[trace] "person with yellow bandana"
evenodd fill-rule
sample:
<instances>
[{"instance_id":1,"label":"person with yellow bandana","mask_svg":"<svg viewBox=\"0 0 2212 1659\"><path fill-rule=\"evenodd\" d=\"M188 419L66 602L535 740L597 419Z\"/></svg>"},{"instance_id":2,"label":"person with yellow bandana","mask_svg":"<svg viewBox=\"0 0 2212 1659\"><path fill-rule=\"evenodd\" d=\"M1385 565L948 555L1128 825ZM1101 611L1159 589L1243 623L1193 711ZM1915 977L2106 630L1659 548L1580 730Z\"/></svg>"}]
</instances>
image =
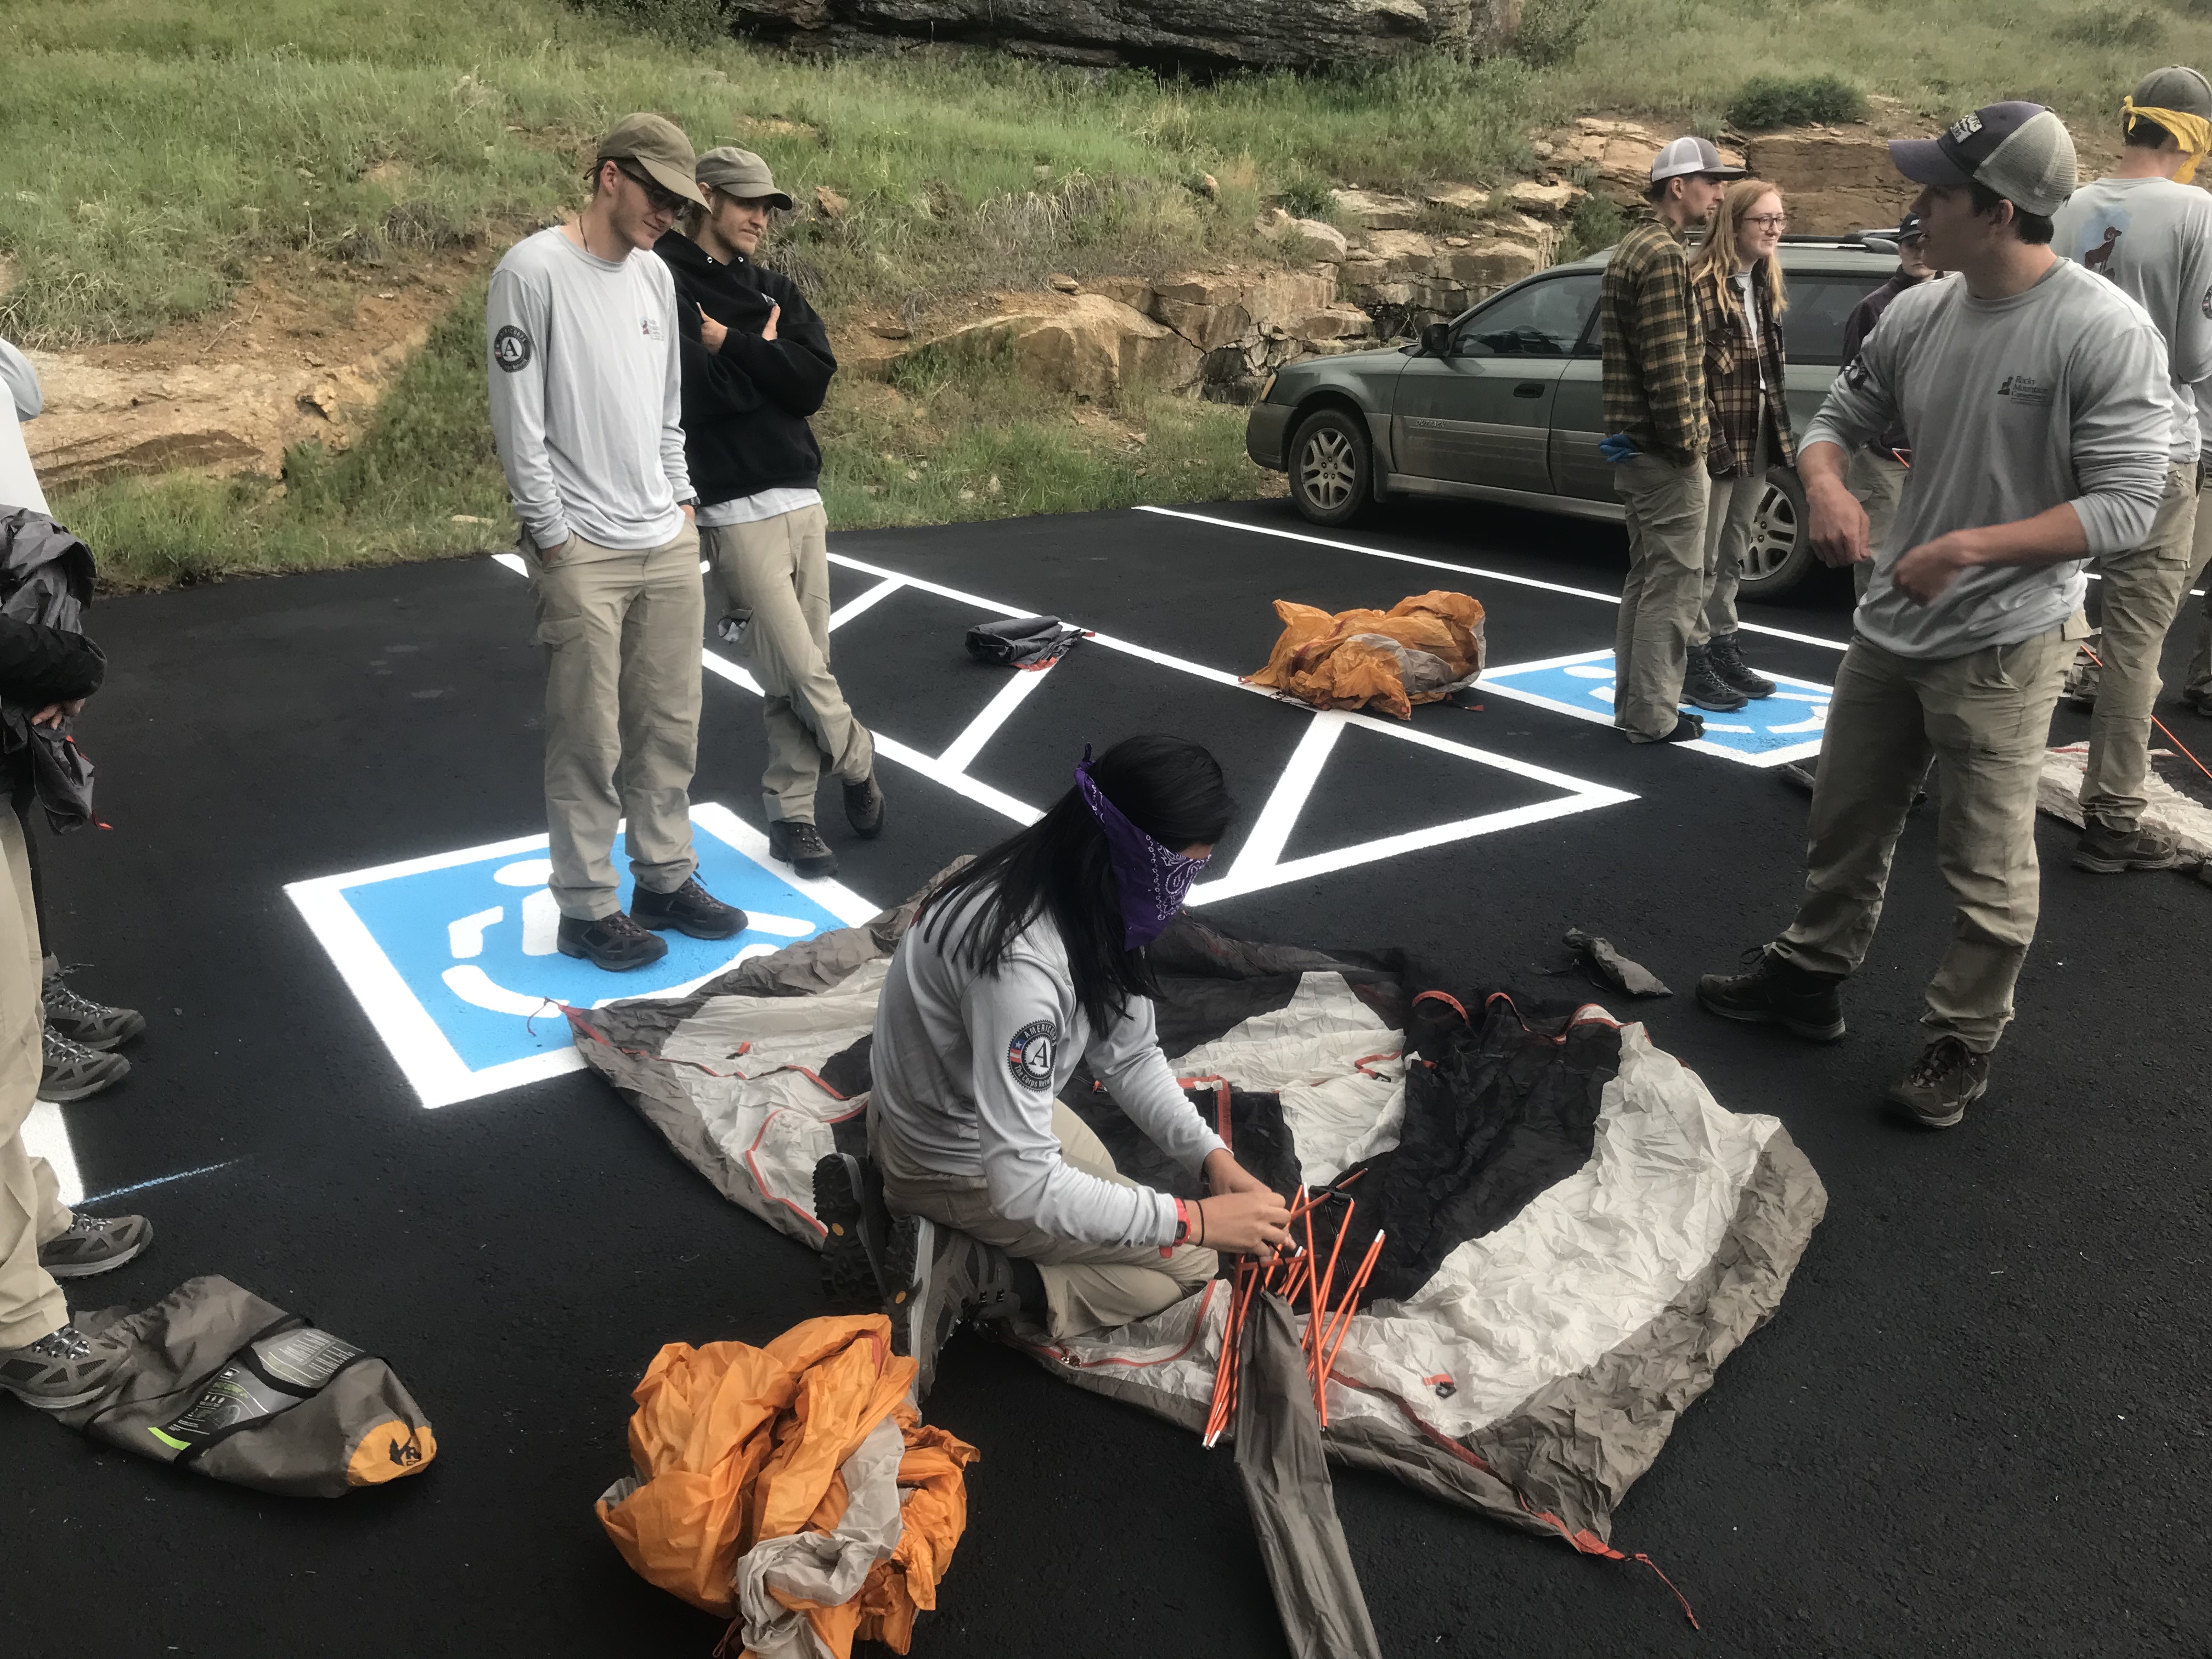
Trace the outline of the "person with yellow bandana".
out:
<instances>
[{"instance_id":1,"label":"person with yellow bandana","mask_svg":"<svg viewBox=\"0 0 2212 1659\"><path fill-rule=\"evenodd\" d=\"M2101 635L2094 648L2100 663L2088 757L2080 797L2085 827L2071 863L2078 870L2100 873L2172 868L2184 856L2177 842L2161 831L2142 826L2152 711L2160 688L2160 659L2165 639L2189 582L2203 471L2195 388L2212 375L2212 196L2189 183L2212 144L2212 85L2194 69L2174 66L2147 75L2122 105L2123 158L2113 175L2077 190L2054 216L2057 251L2110 280L2148 312L2166 343L2173 417L2167 486L2147 539L2133 550L2099 558Z\"/></svg>"}]
</instances>

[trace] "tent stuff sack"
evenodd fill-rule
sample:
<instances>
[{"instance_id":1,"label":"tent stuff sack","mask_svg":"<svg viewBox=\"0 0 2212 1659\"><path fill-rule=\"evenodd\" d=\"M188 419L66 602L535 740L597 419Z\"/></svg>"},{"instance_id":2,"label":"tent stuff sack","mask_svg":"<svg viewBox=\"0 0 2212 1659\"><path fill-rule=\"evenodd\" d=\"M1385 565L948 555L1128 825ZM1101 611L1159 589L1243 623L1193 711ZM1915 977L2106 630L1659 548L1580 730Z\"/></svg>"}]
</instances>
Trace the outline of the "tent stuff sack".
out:
<instances>
[{"instance_id":1,"label":"tent stuff sack","mask_svg":"<svg viewBox=\"0 0 2212 1659\"><path fill-rule=\"evenodd\" d=\"M1034 671L1048 668L1085 635L1084 630L1065 623L1057 617L1036 617L992 621L970 627L966 635L966 648L972 656L987 664Z\"/></svg>"},{"instance_id":2,"label":"tent stuff sack","mask_svg":"<svg viewBox=\"0 0 2212 1659\"><path fill-rule=\"evenodd\" d=\"M1322 951L1238 939L1185 915L1152 947L1162 1047L1245 1165L1282 1191L1358 1177L1344 1257L1388 1235L1325 1382L1327 1453L1605 1556L1613 1510L1735 1348L1773 1315L1826 1204L1822 1182L1777 1119L1722 1108L1696 1074L1595 1004L1523 1005L1503 992L1447 994L1395 951ZM812 1170L829 1152L863 1152L872 1027L890 950L914 913L913 904L748 962L678 1000L620 1002L570 1014L580 1054L691 1164L757 1218L817 1248L825 1232L812 1211ZM1231 1286L1221 1279L1149 1320L1065 1341L1014 1325L1029 1353L1066 1381L1135 1403L1202 1434L1209 1414ZM1079 1069L1062 1098L1099 1133L1123 1175L1186 1197L1198 1191Z\"/></svg>"},{"instance_id":3,"label":"tent stuff sack","mask_svg":"<svg viewBox=\"0 0 2212 1659\"><path fill-rule=\"evenodd\" d=\"M384 1361L216 1275L190 1279L161 1302L133 1315L118 1307L79 1316L76 1323L89 1334L128 1337L135 1349L117 1387L92 1401L55 1416L96 1440L214 1478L284 1495L335 1497L418 1473L437 1455L431 1425L411 1395Z\"/></svg>"},{"instance_id":4,"label":"tent stuff sack","mask_svg":"<svg viewBox=\"0 0 2212 1659\"><path fill-rule=\"evenodd\" d=\"M738 1342L665 1346L637 1387L629 1440L635 1473L613 1485L598 1501L599 1519L626 1561L647 1580L703 1610L733 1619L732 1635L758 1659L848 1659L854 1640L876 1640L908 1652L917 1613L929 1609L966 1523L965 1468L978 1453L947 1432L923 1425L908 1399L916 1364L892 1353L889 1319L871 1316L808 1320L759 1349Z\"/></svg>"},{"instance_id":5,"label":"tent stuff sack","mask_svg":"<svg viewBox=\"0 0 2212 1659\"><path fill-rule=\"evenodd\" d=\"M1401 719L1410 718L1412 705L1439 701L1474 683L1486 665L1485 611L1480 602L1461 592L1435 591L1402 599L1387 613L1362 608L1332 614L1285 599L1273 602L1284 628L1264 668L1248 678L1247 684L1274 690L1323 708L1373 708Z\"/></svg>"}]
</instances>

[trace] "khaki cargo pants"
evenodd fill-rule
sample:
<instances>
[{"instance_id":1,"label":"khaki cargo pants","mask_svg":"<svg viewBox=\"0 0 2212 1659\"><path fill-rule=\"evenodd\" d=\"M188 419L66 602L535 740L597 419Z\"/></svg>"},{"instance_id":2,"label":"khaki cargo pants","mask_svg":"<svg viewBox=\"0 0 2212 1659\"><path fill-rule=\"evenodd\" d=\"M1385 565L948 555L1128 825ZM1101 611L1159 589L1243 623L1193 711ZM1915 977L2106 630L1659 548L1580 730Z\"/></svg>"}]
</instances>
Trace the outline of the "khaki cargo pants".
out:
<instances>
[{"instance_id":1,"label":"khaki cargo pants","mask_svg":"<svg viewBox=\"0 0 2212 1659\"><path fill-rule=\"evenodd\" d=\"M2100 556L2101 635L2095 648L2100 662L2087 767L2079 797L2085 817L2120 833L2134 830L2146 805L2145 787L2153 709L2161 688L2160 661L2166 635L2190 583L2198 510L2198 467L2194 463L2171 467L2166 492L2145 544L2127 552Z\"/></svg>"},{"instance_id":2,"label":"khaki cargo pants","mask_svg":"<svg viewBox=\"0 0 2212 1659\"><path fill-rule=\"evenodd\" d=\"M2183 696L2192 702L2212 697L2212 589L2208 589L2202 606L2197 636L2186 672ZM2206 511L2203 501L2203 489L2200 489L2200 505L2193 535L2191 567L2185 584L2184 595L2198 586L2212 563L2212 512ZM2208 471L2204 489L2212 489L2212 471Z\"/></svg>"},{"instance_id":3,"label":"khaki cargo pants","mask_svg":"<svg viewBox=\"0 0 2212 1659\"><path fill-rule=\"evenodd\" d=\"M1036 1264L1047 1292L1049 1334L1065 1339L1128 1324L1161 1312L1215 1277L1219 1264L1213 1250L1181 1245L1164 1257L1158 1247L1119 1248L1062 1239L994 1213L982 1178L945 1175L926 1169L896 1139L879 1114L871 1110L868 1119L870 1152L884 1178L886 1203L896 1213L920 1215ZM1072 1167L1123 1186L1134 1186L1116 1171L1110 1155L1089 1127L1065 1105L1054 1102L1053 1122L1063 1158Z\"/></svg>"},{"instance_id":4,"label":"khaki cargo pants","mask_svg":"<svg viewBox=\"0 0 2212 1659\"><path fill-rule=\"evenodd\" d=\"M42 1077L42 1012L40 941L21 823L13 811L0 807L0 1349L23 1346L59 1329L68 1320L65 1293L38 1262L39 1247L65 1231L73 1217L59 1201L57 1180L46 1160L28 1155L21 1136Z\"/></svg>"},{"instance_id":5,"label":"khaki cargo pants","mask_svg":"<svg viewBox=\"0 0 2212 1659\"><path fill-rule=\"evenodd\" d=\"M1767 489L1770 462L1769 423L1762 412L1751 467L1743 475L1710 479L1702 608L1689 640L1692 645L1705 647L1713 637L1733 635L1740 626L1736 605L1742 559L1753 536L1756 511Z\"/></svg>"},{"instance_id":6,"label":"khaki cargo pants","mask_svg":"<svg viewBox=\"0 0 2212 1659\"><path fill-rule=\"evenodd\" d=\"M1927 989L1923 1023L1935 1036L1954 1035L1974 1052L1990 1051L2013 1015L2013 992L2039 915L2039 870L2033 836L2038 791L2052 710L2082 624L2072 621L2030 640L1945 659L1902 658L1855 637L1842 660L1826 723L1809 823L1806 893L1798 917L1771 947L1776 955L1813 972L1848 975L1865 958L1881 915L1893 850L1932 755L1942 761L1942 781L1936 831L1938 866L1954 901L1954 938Z\"/></svg>"},{"instance_id":7,"label":"khaki cargo pants","mask_svg":"<svg viewBox=\"0 0 2212 1659\"><path fill-rule=\"evenodd\" d=\"M575 538L548 565L525 537L523 549L537 615L537 638L549 653L544 762L553 892L562 915L587 921L621 908L611 849L617 826L623 819L631 872L638 885L659 894L675 890L696 869L689 812L700 709L704 605L697 533L689 527L659 549L614 552Z\"/></svg>"},{"instance_id":8,"label":"khaki cargo pants","mask_svg":"<svg viewBox=\"0 0 2212 1659\"><path fill-rule=\"evenodd\" d=\"M751 612L738 651L762 686L770 758L763 780L763 806L769 821L815 822L817 793L825 767L845 782L861 783L872 775L873 750L869 732L854 718L830 669L829 587L824 509L817 504L753 523L703 529L703 546L735 609Z\"/></svg>"},{"instance_id":9,"label":"khaki cargo pants","mask_svg":"<svg viewBox=\"0 0 2212 1659\"><path fill-rule=\"evenodd\" d=\"M1626 504L1630 566L1624 586L1616 632L1614 724L1636 742L1663 741L1678 724L1688 642L1705 601L1706 514L1711 485L1701 455L1682 467L1646 453L1615 465L1615 490Z\"/></svg>"},{"instance_id":10,"label":"khaki cargo pants","mask_svg":"<svg viewBox=\"0 0 2212 1659\"><path fill-rule=\"evenodd\" d=\"M1870 556L1851 566L1856 597L1863 599L1895 520L1909 467L1887 453L1879 454L1863 448L1853 453L1848 463L1847 488L1860 502L1869 519L1868 540Z\"/></svg>"}]
</instances>

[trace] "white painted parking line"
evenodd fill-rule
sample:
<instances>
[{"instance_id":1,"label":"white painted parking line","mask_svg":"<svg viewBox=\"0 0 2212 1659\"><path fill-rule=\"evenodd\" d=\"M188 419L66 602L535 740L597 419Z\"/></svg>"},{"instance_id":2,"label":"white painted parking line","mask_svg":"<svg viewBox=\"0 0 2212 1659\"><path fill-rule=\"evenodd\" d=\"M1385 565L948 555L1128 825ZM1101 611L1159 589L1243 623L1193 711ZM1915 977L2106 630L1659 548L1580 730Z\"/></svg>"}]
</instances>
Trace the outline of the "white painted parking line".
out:
<instances>
[{"instance_id":1,"label":"white painted parking line","mask_svg":"<svg viewBox=\"0 0 2212 1659\"><path fill-rule=\"evenodd\" d=\"M1819 753L1833 688L1816 682L1776 674L1777 690L1771 696L1749 702L1743 709L1723 714L1684 708L1703 719L1705 736L1676 746L1765 769ZM1519 663L1489 665L1480 684L1483 692L1611 727L1616 679L1611 647Z\"/></svg>"},{"instance_id":2,"label":"white painted parking line","mask_svg":"<svg viewBox=\"0 0 2212 1659\"><path fill-rule=\"evenodd\" d=\"M582 1064L561 1008L636 997L678 998L747 957L769 953L796 937L867 921L878 907L836 881L800 879L769 860L766 836L718 804L699 802L690 810L702 884L748 913L750 925L733 940L699 941L672 934L662 960L625 975L609 975L559 953L552 940L558 917L544 884L550 874L543 834L292 883L285 888L424 1107L447 1106L576 1069ZM504 891L507 903L483 903Z\"/></svg>"},{"instance_id":3,"label":"white painted parking line","mask_svg":"<svg viewBox=\"0 0 2212 1659\"><path fill-rule=\"evenodd\" d=\"M1092 631L1085 643L1212 684L1259 696L1310 721L1249 837L1227 870L1192 890L1190 902L1200 905L1498 831L1635 800L1634 793L1362 713L1322 710L1245 683L1235 673L1157 650L1105 632ZM1559 790L1557 799L1461 819L1285 860L1281 854L1339 738L1352 725L1420 748ZM1018 672L941 754L931 757L880 732L872 732L878 755L1024 827L1041 818L1042 810L979 781L968 772L1022 702L1039 690L1054 670ZM841 617L909 587L983 612L1012 617L1032 614L1019 607L833 551L830 562L880 580L848 605ZM702 649L705 670L757 696L762 690L750 672L710 649ZM522 569L519 557L495 555L511 569Z\"/></svg>"},{"instance_id":4,"label":"white painted parking line","mask_svg":"<svg viewBox=\"0 0 2212 1659\"><path fill-rule=\"evenodd\" d=\"M1370 557L1428 567L1607 604L1618 608L1620 595L1540 580L1422 556L1402 553L1348 542L1160 507L1141 506L1136 510L1215 526L1346 551ZM1742 630L1839 651L1846 648L1849 642L1743 621L1739 625Z\"/></svg>"}]
</instances>

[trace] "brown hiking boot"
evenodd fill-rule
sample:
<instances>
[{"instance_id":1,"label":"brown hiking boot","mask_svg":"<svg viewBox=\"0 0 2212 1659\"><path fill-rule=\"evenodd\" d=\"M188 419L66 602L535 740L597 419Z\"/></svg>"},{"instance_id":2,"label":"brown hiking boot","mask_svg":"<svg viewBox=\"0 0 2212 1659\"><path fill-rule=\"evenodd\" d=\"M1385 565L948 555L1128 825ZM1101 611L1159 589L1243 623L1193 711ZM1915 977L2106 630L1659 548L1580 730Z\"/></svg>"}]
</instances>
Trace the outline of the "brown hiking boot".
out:
<instances>
[{"instance_id":1,"label":"brown hiking boot","mask_svg":"<svg viewBox=\"0 0 2212 1659\"><path fill-rule=\"evenodd\" d=\"M1963 1120L1967 1106L1983 1097L1987 1091L1990 1066L1989 1055L1971 1051L1957 1036L1944 1036L1925 1048L1905 1078L1887 1091L1886 1099L1903 1109L1917 1123L1931 1129L1954 1127Z\"/></svg>"},{"instance_id":2,"label":"brown hiking boot","mask_svg":"<svg viewBox=\"0 0 2212 1659\"><path fill-rule=\"evenodd\" d=\"M2093 817L2087 823L2070 862L2075 869L2097 873L2115 873L2172 869L2187 861L2187 855L2174 837L2140 823L2130 830L2116 830Z\"/></svg>"}]
</instances>

